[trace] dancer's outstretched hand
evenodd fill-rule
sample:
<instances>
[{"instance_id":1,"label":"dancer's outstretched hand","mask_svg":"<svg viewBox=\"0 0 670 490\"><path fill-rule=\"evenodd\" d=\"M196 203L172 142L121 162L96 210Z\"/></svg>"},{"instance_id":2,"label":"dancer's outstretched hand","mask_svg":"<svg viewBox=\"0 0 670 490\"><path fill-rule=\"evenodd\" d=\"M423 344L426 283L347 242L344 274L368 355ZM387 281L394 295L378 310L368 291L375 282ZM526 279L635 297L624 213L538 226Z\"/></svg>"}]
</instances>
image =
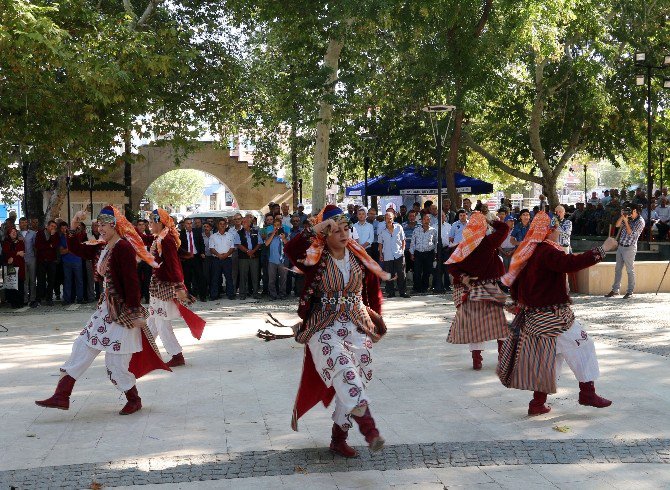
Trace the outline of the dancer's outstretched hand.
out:
<instances>
[{"instance_id":1,"label":"dancer's outstretched hand","mask_svg":"<svg viewBox=\"0 0 670 490\"><path fill-rule=\"evenodd\" d=\"M603 243L602 246L603 248L606 252L616 250L618 246L618 243L616 239L612 237L608 237Z\"/></svg>"}]
</instances>

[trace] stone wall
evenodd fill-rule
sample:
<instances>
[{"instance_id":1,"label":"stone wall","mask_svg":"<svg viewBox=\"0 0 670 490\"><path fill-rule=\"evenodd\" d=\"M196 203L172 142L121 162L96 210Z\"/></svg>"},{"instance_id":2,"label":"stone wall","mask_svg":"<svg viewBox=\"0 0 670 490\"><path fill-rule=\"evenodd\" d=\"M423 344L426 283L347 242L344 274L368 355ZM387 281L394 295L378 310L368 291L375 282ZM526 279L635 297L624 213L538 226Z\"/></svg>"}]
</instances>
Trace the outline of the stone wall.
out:
<instances>
[{"instance_id":1,"label":"stone wall","mask_svg":"<svg viewBox=\"0 0 670 490\"><path fill-rule=\"evenodd\" d=\"M217 178L229 188L241 209L256 210L266 210L268 202L290 202L291 192L284 183L279 183L273 178L262 185L254 186L254 180L248 163L235 156L228 150L215 147L213 143L204 143L202 148L189 154L181 160L179 167L175 163L175 154L171 146L159 146L145 145L140 147L136 160L132 167L132 197L133 207L137 208L140 201L147 189L156 178L172 170L181 169L194 169L206 172ZM107 180L123 183L123 169L121 166L109 176Z\"/></svg>"},{"instance_id":2,"label":"stone wall","mask_svg":"<svg viewBox=\"0 0 670 490\"><path fill-rule=\"evenodd\" d=\"M594 295L602 295L607 294L610 290L614 280L615 262L601 262L587 269L577 272L577 285L576 292ZM636 282L635 293L655 293L668 263L667 261L640 261L635 263L635 278ZM660 292L670 292L670 270L665 278L661 287ZM624 266L620 293L625 293L627 285L627 274Z\"/></svg>"}]
</instances>

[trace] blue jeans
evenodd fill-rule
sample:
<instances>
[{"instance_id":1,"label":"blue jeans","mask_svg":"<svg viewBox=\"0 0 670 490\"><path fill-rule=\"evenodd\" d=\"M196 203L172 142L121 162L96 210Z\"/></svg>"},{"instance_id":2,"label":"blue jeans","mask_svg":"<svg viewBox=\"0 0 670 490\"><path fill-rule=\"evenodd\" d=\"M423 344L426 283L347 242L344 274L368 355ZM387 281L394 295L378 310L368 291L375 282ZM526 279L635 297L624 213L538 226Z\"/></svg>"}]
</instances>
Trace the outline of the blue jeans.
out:
<instances>
[{"instance_id":1,"label":"blue jeans","mask_svg":"<svg viewBox=\"0 0 670 490\"><path fill-rule=\"evenodd\" d=\"M76 300L81 302L83 299L83 272L81 259L73 262L66 261L62 261L64 273L63 298L63 303L71 303L75 301L72 293L72 282L74 277L76 292Z\"/></svg>"},{"instance_id":2,"label":"blue jeans","mask_svg":"<svg viewBox=\"0 0 670 490\"><path fill-rule=\"evenodd\" d=\"M223 274L225 278L226 296L230 299L234 299L235 295L235 289L232 271L232 256L225 259L221 259L214 257L212 259L212 265L210 279L210 295L211 299L216 299L219 295L219 287L221 280L221 275Z\"/></svg>"}]
</instances>

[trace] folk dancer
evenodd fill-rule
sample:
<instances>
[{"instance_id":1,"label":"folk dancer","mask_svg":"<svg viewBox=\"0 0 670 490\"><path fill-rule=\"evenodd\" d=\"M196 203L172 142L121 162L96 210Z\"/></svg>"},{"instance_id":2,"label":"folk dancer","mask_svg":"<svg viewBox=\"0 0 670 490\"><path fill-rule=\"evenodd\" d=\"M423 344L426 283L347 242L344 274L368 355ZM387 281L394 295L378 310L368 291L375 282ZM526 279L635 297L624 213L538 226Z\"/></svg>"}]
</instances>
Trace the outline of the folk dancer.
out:
<instances>
[{"instance_id":1,"label":"folk dancer","mask_svg":"<svg viewBox=\"0 0 670 490\"><path fill-rule=\"evenodd\" d=\"M99 254L96 271L103 280L103 290L97 308L73 345L71 356L60 369L61 375L54 395L48 399L34 402L39 406L69 410L69 400L76 380L80 378L101 351L105 351L105 362L109 379L116 388L125 393L127 402L119 413L125 416L141 409L142 405L136 386L136 379L155 369L170 370L160 358L153 337L146 327L147 311L141 304L139 280L134 265L138 257L153 267L159 266L145 249L142 240L133 227L115 207L108 206L102 209L98 217L100 240L83 243L71 234L68 238L68 248L85 260L92 260ZM74 230L82 216L79 212L75 218Z\"/></svg>"},{"instance_id":2,"label":"folk dancer","mask_svg":"<svg viewBox=\"0 0 670 490\"><path fill-rule=\"evenodd\" d=\"M154 269L149 288L150 297L148 326L153 334L161 338L164 346L171 358L167 365L171 367L176 367L186 365L182 347L176 337L172 325L172 320L183 318L189 327L194 337L200 340L205 322L184 305L196 301L193 297L188 294L178 252L180 245L179 233L170 215L164 209L157 209L152 212L150 227L155 238L151 246L151 254L160 267Z\"/></svg>"},{"instance_id":3,"label":"folk dancer","mask_svg":"<svg viewBox=\"0 0 670 490\"><path fill-rule=\"evenodd\" d=\"M474 211L463 231L463 238L446 262L454 283L453 298L456 308L456 313L446 341L455 344L469 344L474 370L481 370L483 360L482 353L486 341L497 340L499 353L503 341L508 335L508 325L504 312L506 296L501 290L498 284L499 279L505 272L504 266L498 254L498 248L505 240L509 232L509 227L502 221L490 221L480 212Z\"/></svg>"},{"instance_id":4,"label":"folk dancer","mask_svg":"<svg viewBox=\"0 0 670 490\"><path fill-rule=\"evenodd\" d=\"M380 315L382 298L379 278L390 279L390 274L384 272L359 243L350 238L350 226L346 217L338 207L329 204L313 221L313 226L306 228L286 244L285 253L293 263L305 276L305 285L300 299L298 313L302 321L295 336L296 341L306 345L301 380L293 411L292 428L298 430L298 419L319 402L327 406L335 399L330 450L345 457L355 457L359 454L346 443L349 428L355 420L371 451L380 451L384 443L369 409L370 399L367 392L367 385L372 378L372 347L386 332Z\"/></svg>"},{"instance_id":5,"label":"folk dancer","mask_svg":"<svg viewBox=\"0 0 670 490\"><path fill-rule=\"evenodd\" d=\"M511 332L502 349L498 371L499 378L505 387L534 391L533 398L529 404L528 415L534 416L549 412L551 408L545 404L548 393L555 393L558 376L565 360L579 382L579 404L600 408L609 406L612 402L596 394L594 382L599 376L599 368L594 345L580 321L575 319L566 285L566 273L575 272L589 267L603 260L606 252L616 248L616 240L610 237L600 246L580 254L566 254L562 246L558 243L560 228L550 226L551 220L546 212L538 212L535 217L526 236L514 254L509 271L501 278L504 284L510 286L512 297L515 302L516 316L510 327Z\"/></svg>"}]
</instances>

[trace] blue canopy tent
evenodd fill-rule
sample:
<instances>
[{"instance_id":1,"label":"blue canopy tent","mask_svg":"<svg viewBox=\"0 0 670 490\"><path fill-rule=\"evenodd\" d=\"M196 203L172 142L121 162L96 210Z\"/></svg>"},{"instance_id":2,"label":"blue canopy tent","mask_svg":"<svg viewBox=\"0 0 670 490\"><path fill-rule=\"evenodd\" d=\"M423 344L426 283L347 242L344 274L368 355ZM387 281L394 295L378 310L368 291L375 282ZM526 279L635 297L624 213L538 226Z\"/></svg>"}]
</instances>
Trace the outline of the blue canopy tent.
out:
<instances>
[{"instance_id":1,"label":"blue canopy tent","mask_svg":"<svg viewBox=\"0 0 670 490\"><path fill-rule=\"evenodd\" d=\"M368 180L368 195L384 196L405 195L430 195L437 194L437 169L422 167L408 166L394 175L388 176L378 176ZM493 185L478 179L455 173L456 188L458 193L471 194L485 194L493 192ZM365 195L365 182L363 181L346 188L346 196L360 196ZM443 192L446 192L446 178L442 182Z\"/></svg>"}]
</instances>

